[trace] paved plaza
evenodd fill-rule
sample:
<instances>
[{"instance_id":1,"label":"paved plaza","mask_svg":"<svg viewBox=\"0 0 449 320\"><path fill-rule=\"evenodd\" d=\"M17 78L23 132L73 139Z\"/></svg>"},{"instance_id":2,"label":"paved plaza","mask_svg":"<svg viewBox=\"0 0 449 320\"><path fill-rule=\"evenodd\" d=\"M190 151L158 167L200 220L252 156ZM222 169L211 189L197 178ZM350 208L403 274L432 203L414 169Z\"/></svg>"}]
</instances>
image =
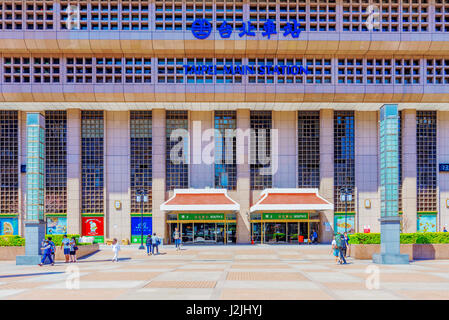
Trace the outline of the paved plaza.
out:
<instances>
[{"instance_id":1,"label":"paved plaza","mask_svg":"<svg viewBox=\"0 0 449 320\"><path fill-rule=\"evenodd\" d=\"M330 245L302 246L236 245L238 246L187 246L181 251L177 251L171 246L164 246L158 256L148 256L134 246L122 247L119 263L111 262L112 253L109 247L103 245L100 251L74 264L57 263L54 267L48 266L16 266L14 261L0 261L0 299L180 299L205 300L228 299L235 300L258 299L449 299L449 260L417 261L409 265L379 266L375 267L368 261L348 259L349 265L336 265L330 254ZM376 271L379 275L378 289L376 289Z\"/></svg>"}]
</instances>

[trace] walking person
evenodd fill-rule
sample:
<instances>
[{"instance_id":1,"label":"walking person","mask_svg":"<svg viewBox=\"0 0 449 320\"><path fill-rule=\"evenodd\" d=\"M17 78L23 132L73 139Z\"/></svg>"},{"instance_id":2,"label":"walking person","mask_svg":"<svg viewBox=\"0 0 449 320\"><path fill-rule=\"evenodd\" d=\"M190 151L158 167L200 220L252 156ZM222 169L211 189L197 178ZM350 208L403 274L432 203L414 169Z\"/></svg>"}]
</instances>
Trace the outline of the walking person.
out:
<instances>
[{"instance_id":1,"label":"walking person","mask_svg":"<svg viewBox=\"0 0 449 320\"><path fill-rule=\"evenodd\" d=\"M64 253L65 259L65 263L69 263L70 249L71 248L70 243L71 242L68 238L66 234L64 234L61 243L61 250L62 248Z\"/></svg>"},{"instance_id":2,"label":"walking person","mask_svg":"<svg viewBox=\"0 0 449 320\"><path fill-rule=\"evenodd\" d=\"M155 248L157 252L157 254L159 254L158 247L158 246L160 242L159 238L157 237L156 233L154 233L151 239L152 241L152 254L155 255Z\"/></svg>"},{"instance_id":3,"label":"walking person","mask_svg":"<svg viewBox=\"0 0 449 320\"><path fill-rule=\"evenodd\" d=\"M312 233L313 239L313 243L316 243L314 244L318 243L318 235L316 231L314 229Z\"/></svg>"},{"instance_id":4,"label":"walking person","mask_svg":"<svg viewBox=\"0 0 449 320\"><path fill-rule=\"evenodd\" d=\"M339 251L337 245L335 236L334 235L331 245L333 257L334 255L335 259L336 264L339 264Z\"/></svg>"},{"instance_id":5,"label":"walking person","mask_svg":"<svg viewBox=\"0 0 449 320\"><path fill-rule=\"evenodd\" d=\"M345 253L345 257L350 257L350 251L349 253L350 249L349 242L349 237L346 231L344 234L344 239L346 246Z\"/></svg>"},{"instance_id":6,"label":"walking person","mask_svg":"<svg viewBox=\"0 0 449 320\"><path fill-rule=\"evenodd\" d=\"M346 259L345 261L346 244L344 239L344 235L343 235L339 233L336 240L340 258L340 264L347 264Z\"/></svg>"},{"instance_id":7,"label":"walking person","mask_svg":"<svg viewBox=\"0 0 449 320\"><path fill-rule=\"evenodd\" d=\"M44 245L41 249L43 250L43 254L41 262L38 266L42 266L45 262L47 258L50 260L50 263L53 267L54 265L54 261L52 258L52 247L48 240L47 239L44 243Z\"/></svg>"},{"instance_id":8,"label":"walking person","mask_svg":"<svg viewBox=\"0 0 449 320\"><path fill-rule=\"evenodd\" d=\"M48 242L51 247L51 253L53 261L55 261L55 254L56 248L55 244L52 240L52 237L48 237Z\"/></svg>"},{"instance_id":9,"label":"walking person","mask_svg":"<svg viewBox=\"0 0 449 320\"><path fill-rule=\"evenodd\" d=\"M72 237L69 244L70 246L70 262L72 263L76 263L77 261L76 256L76 252L78 249L77 244L76 246L76 241L75 237Z\"/></svg>"},{"instance_id":10,"label":"walking person","mask_svg":"<svg viewBox=\"0 0 449 320\"><path fill-rule=\"evenodd\" d=\"M114 256L112 260L112 262L118 262L118 254L120 250L120 246L117 239L115 238L114 237L112 244L112 251L114 252Z\"/></svg>"},{"instance_id":11,"label":"walking person","mask_svg":"<svg viewBox=\"0 0 449 320\"><path fill-rule=\"evenodd\" d=\"M148 234L148 235L146 239L146 244L147 254L148 256L152 254L152 238L151 234Z\"/></svg>"},{"instance_id":12,"label":"walking person","mask_svg":"<svg viewBox=\"0 0 449 320\"><path fill-rule=\"evenodd\" d=\"M178 228L175 228L175 229L173 237L174 238L175 246L177 251L180 250L180 243L181 241L180 236L180 232L179 234Z\"/></svg>"}]
</instances>

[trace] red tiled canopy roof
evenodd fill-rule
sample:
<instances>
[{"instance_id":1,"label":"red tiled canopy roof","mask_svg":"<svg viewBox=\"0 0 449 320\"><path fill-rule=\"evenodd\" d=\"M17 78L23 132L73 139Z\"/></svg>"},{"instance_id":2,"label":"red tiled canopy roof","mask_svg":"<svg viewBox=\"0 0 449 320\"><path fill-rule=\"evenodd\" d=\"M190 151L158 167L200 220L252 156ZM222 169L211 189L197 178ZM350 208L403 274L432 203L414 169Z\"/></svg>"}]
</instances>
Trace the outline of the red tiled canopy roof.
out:
<instances>
[{"instance_id":1,"label":"red tiled canopy roof","mask_svg":"<svg viewBox=\"0 0 449 320\"><path fill-rule=\"evenodd\" d=\"M227 191L223 189L174 189L174 196L161 205L159 209L166 211L236 211L240 209L239 205L227 195Z\"/></svg>"},{"instance_id":2,"label":"red tiled canopy roof","mask_svg":"<svg viewBox=\"0 0 449 320\"><path fill-rule=\"evenodd\" d=\"M319 198L315 193L269 193L268 196L261 200L260 204L328 204L328 202L323 199Z\"/></svg>"},{"instance_id":3,"label":"red tiled canopy roof","mask_svg":"<svg viewBox=\"0 0 449 320\"><path fill-rule=\"evenodd\" d=\"M178 194L173 198L167 201L165 205L224 205L232 205L235 203L229 199L224 193L209 193L211 194L203 193L186 193L184 194Z\"/></svg>"}]
</instances>

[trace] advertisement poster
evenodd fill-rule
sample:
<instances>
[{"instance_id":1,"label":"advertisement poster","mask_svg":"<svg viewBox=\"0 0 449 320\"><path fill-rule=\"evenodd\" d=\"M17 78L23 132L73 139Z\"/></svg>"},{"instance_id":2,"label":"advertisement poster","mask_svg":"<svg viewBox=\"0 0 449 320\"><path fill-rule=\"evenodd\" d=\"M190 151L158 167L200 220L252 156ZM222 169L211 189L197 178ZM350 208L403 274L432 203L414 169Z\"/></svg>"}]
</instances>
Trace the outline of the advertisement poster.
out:
<instances>
[{"instance_id":1,"label":"advertisement poster","mask_svg":"<svg viewBox=\"0 0 449 320\"><path fill-rule=\"evenodd\" d=\"M141 217L131 217L131 231L132 243L135 243L140 242L141 230ZM143 230L144 238L145 240L147 235L152 233L152 217L143 217Z\"/></svg>"},{"instance_id":2,"label":"advertisement poster","mask_svg":"<svg viewBox=\"0 0 449 320\"><path fill-rule=\"evenodd\" d=\"M341 232L339 233L344 233L345 231L345 216L343 215L335 216L335 228L334 232L336 233ZM354 233L355 231L355 218L352 214L347 216L346 225L346 232L350 233Z\"/></svg>"},{"instance_id":3,"label":"advertisement poster","mask_svg":"<svg viewBox=\"0 0 449 320\"><path fill-rule=\"evenodd\" d=\"M0 218L0 235L18 235L18 219L16 218Z\"/></svg>"},{"instance_id":4,"label":"advertisement poster","mask_svg":"<svg viewBox=\"0 0 449 320\"><path fill-rule=\"evenodd\" d=\"M418 232L437 232L437 216L435 215L418 215Z\"/></svg>"},{"instance_id":5,"label":"advertisement poster","mask_svg":"<svg viewBox=\"0 0 449 320\"><path fill-rule=\"evenodd\" d=\"M47 229L46 233L49 234L60 235L67 234L67 218L65 217L47 217Z\"/></svg>"},{"instance_id":6,"label":"advertisement poster","mask_svg":"<svg viewBox=\"0 0 449 320\"><path fill-rule=\"evenodd\" d=\"M82 235L85 236L103 236L104 234L104 217L82 217Z\"/></svg>"}]
</instances>

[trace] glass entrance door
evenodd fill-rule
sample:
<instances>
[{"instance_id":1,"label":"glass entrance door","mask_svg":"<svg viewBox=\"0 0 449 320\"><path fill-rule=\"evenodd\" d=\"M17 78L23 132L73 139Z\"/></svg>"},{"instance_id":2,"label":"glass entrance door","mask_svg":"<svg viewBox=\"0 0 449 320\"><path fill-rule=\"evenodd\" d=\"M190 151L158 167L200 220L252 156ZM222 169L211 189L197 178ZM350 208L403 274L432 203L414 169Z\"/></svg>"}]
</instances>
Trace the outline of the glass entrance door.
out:
<instances>
[{"instance_id":1,"label":"glass entrance door","mask_svg":"<svg viewBox=\"0 0 449 320\"><path fill-rule=\"evenodd\" d=\"M182 222L181 227L182 243L193 243L193 238L194 240L193 233L193 223L183 223Z\"/></svg>"},{"instance_id":2,"label":"glass entrance door","mask_svg":"<svg viewBox=\"0 0 449 320\"><path fill-rule=\"evenodd\" d=\"M286 223L265 222L267 223L264 223L265 227L264 231L265 235L265 242L268 243L285 243L286 241Z\"/></svg>"},{"instance_id":3,"label":"glass entrance door","mask_svg":"<svg viewBox=\"0 0 449 320\"><path fill-rule=\"evenodd\" d=\"M262 240L262 224L260 223L252 223L252 239L254 242L255 243L260 243Z\"/></svg>"},{"instance_id":4,"label":"glass entrance door","mask_svg":"<svg viewBox=\"0 0 449 320\"><path fill-rule=\"evenodd\" d=\"M287 223L287 232L288 230L287 241L289 243L298 243L298 222L291 222Z\"/></svg>"}]
</instances>

